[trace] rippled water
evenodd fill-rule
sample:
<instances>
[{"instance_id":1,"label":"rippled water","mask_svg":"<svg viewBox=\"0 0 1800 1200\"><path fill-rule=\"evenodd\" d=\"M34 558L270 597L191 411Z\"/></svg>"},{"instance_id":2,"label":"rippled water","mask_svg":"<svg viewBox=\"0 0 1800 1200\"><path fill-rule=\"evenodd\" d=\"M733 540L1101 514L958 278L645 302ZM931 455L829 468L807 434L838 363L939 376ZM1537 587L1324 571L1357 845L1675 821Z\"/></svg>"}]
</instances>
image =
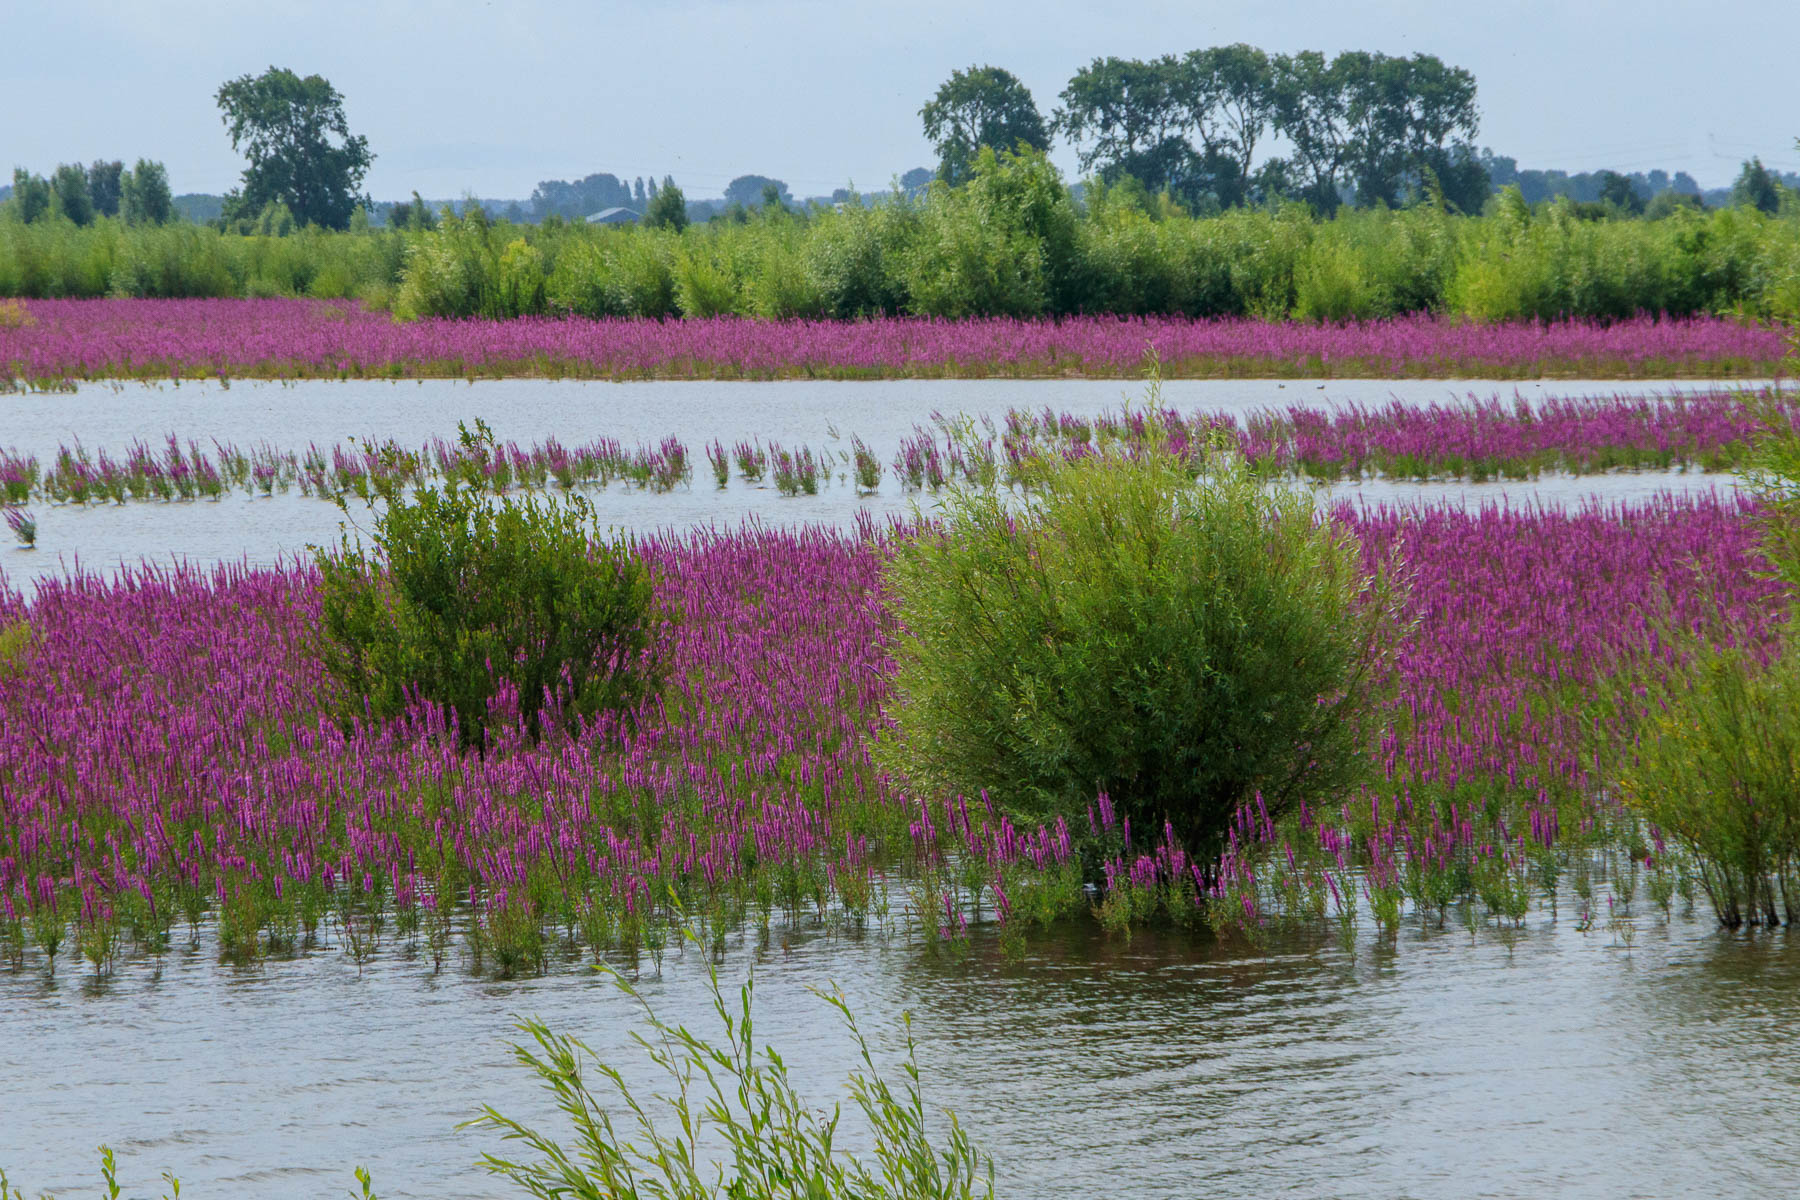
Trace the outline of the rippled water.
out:
<instances>
[{"instance_id":1,"label":"rippled water","mask_svg":"<svg viewBox=\"0 0 1800 1200\"><path fill-rule=\"evenodd\" d=\"M854 1049L808 986L842 985L889 1068L897 1061L899 1013L912 1011L931 1103L955 1108L998 1161L1002 1194L1017 1197L1288 1195L1462 1197L1779 1196L1800 1176L1800 1052L1800 945L1789 934L1720 935L1708 917L1664 919L1640 906L1629 952L1613 932L1576 930L1566 898L1561 922L1539 913L1520 931L1407 928L1390 944L1367 932L1348 953L1334 941L1219 947L1203 936L1139 934L1123 942L1082 926L1033 944L1025 962L1008 965L979 928L966 955L931 951L901 935L777 934L767 952L734 946L722 971L731 984L755 967L760 1035L787 1053L803 1093L821 1105L836 1101ZM643 1074L630 1005L601 978L570 963L530 980L500 982L393 950L361 971L330 948L250 968L221 966L207 938L200 947L125 962L102 984L68 961L52 981L40 966L0 974L0 1069L7 1081L0 1161L24 1185L70 1195L97 1186L92 1147L110 1141L139 1185L172 1168L193 1196L319 1197L348 1184L353 1165L368 1164L383 1196L475 1197L497 1192L470 1164L495 1138L453 1128L484 1103L554 1127L550 1105L504 1050L514 1014L534 1014ZM642 984L662 1014L706 1029L704 977L692 952Z\"/></svg>"},{"instance_id":2,"label":"rippled water","mask_svg":"<svg viewBox=\"0 0 1800 1200\"><path fill-rule=\"evenodd\" d=\"M1142 934L1112 941L1084 923L1033 943L1023 964L1003 962L989 930L978 925L966 955L931 951L902 934L843 936L778 929L767 951L734 943L723 970L733 984L754 966L759 982L759 1036L783 1048L805 1093L829 1104L854 1061L853 1048L809 986L843 985L887 1065L896 1062L899 1014L912 1011L930 1100L955 1107L998 1161L1003 1194L1014 1197L1322 1195L1354 1197L1778 1196L1794 1193L1800 1173L1800 945L1791 934L1720 935L1706 915L1669 921L1640 905L1629 951L1614 932L1576 929L1565 898L1562 921L1537 912L1521 932L1406 929L1390 944L1366 930L1353 950L1311 939L1219 947L1203 936ZM38 958L0 978L0 1163L28 1193L87 1194L100 1186L93 1147L106 1140L120 1153L128 1197L157 1195L156 1174L173 1169L191 1196L317 1197L349 1190L353 1165L367 1164L383 1197L488 1197L500 1190L470 1166L492 1137L453 1128L484 1103L553 1126L553 1110L503 1048L513 1014L535 1014L641 1072L630 1005L602 979L568 961L539 978L504 982L390 948L361 970L330 946L251 967L224 966L207 932L196 947L127 959L99 982L66 956L53 978ZM1018 403L1093 411L1138 388L1124 383L912 382L869 384L338 384L85 388L71 396L0 396L0 443L45 453L72 436L109 449L163 433L290 446L360 434L420 441L480 414L505 438L761 437L823 445L827 422L882 452L933 411L997 412ZM81 562L100 569L144 556L265 560L335 536L339 512L328 503L291 499L40 511L43 551L0 553L14 584ZM671 496L602 492L602 518L640 528L742 519L850 521L857 508L902 509L896 494L858 502L846 487L796 501L704 482ZM1297 400L1437 400L1514 385L1334 381L1329 384L1169 383L1164 399L1183 408L1255 408ZM1557 502L1641 496L1666 486L1713 486L1712 478L1627 475L1514 486L1350 487L1350 494ZM646 976L642 989L666 1017L705 1024L704 975L692 954ZM1616 384L1552 384L1559 394L1615 390Z\"/></svg>"}]
</instances>

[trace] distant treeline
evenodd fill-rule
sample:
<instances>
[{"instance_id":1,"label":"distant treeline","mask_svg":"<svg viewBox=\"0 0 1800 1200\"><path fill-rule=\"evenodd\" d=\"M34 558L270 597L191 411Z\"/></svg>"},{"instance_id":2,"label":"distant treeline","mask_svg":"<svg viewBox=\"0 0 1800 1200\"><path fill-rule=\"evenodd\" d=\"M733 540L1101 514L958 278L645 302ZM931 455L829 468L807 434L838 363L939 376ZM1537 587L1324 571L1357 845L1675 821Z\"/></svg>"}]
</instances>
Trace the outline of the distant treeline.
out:
<instances>
[{"instance_id":1,"label":"distant treeline","mask_svg":"<svg viewBox=\"0 0 1800 1200\"><path fill-rule=\"evenodd\" d=\"M1337 320L1431 311L1484 320L1735 312L1762 317L1800 314L1800 210L1789 200L1776 215L1747 206L1709 212L1677 207L1660 220L1624 219L1613 208L1561 200L1530 207L1516 188L1504 191L1480 217L1457 215L1440 204L1344 211L1324 221L1298 202L1194 217L1131 182L1091 185L1079 202L1041 154L999 155L983 150L963 187L934 183L921 197L798 211L762 205L743 221L660 228L604 228L553 219L535 226L443 213L430 229L231 234L193 224L133 225L105 216L89 222L0 220L0 294L26 297L301 295L356 298L401 316L504 317L528 314L803 317L1150 314Z\"/></svg>"}]
</instances>

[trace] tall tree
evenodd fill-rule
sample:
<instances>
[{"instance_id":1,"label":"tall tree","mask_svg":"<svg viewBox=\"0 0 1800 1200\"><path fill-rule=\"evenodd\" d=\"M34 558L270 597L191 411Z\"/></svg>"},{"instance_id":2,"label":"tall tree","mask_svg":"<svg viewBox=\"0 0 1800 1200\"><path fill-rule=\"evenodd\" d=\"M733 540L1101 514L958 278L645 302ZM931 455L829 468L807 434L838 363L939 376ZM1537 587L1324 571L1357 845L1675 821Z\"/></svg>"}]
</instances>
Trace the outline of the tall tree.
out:
<instances>
[{"instance_id":1,"label":"tall tree","mask_svg":"<svg viewBox=\"0 0 1800 1200\"><path fill-rule=\"evenodd\" d=\"M122 161L103 161L97 160L87 167L88 189L96 214L113 217L118 215L120 206L120 184L123 168Z\"/></svg>"},{"instance_id":2,"label":"tall tree","mask_svg":"<svg viewBox=\"0 0 1800 1200\"><path fill-rule=\"evenodd\" d=\"M1601 203L1610 205L1626 215L1640 215L1645 207L1644 198L1639 195L1629 178L1611 170L1601 170L1599 198Z\"/></svg>"},{"instance_id":3,"label":"tall tree","mask_svg":"<svg viewBox=\"0 0 1800 1200\"><path fill-rule=\"evenodd\" d=\"M120 216L127 224L164 224L173 218L173 202L165 168L162 163L139 158L132 169L123 173L120 180Z\"/></svg>"},{"instance_id":4,"label":"tall tree","mask_svg":"<svg viewBox=\"0 0 1800 1200\"><path fill-rule=\"evenodd\" d=\"M61 213L79 227L90 224L94 217L94 206L88 189L87 174L82 165L78 164L60 164L52 175L50 183Z\"/></svg>"},{"instance_id":5,"label":"tall tree","mask_svg":"<svg viewBox=\"0 0 1800 1200\"><path fill-rule=\"evenodd\" d=\"M1344 91L1340 72L1318 51L1303 51L1293 55L1277 55L1271 61L1271 108L1274 127L1292 143L1295 173L1307 198L1324 213L1334 211L1339 202L1339 174L1345 159L1347 135Z\"/></svg>"},{"instance_id":6,"label":"tall tree","mask_svg":"<svg viewBox=\"0 0 1800 1200\"><path fill-rule=\"evenodd\" d=\"M968 179L981 146L1004 151L1016 151L1021 143L1039 152L1049 146L1047 127L1027 87L1009 71L991 66L972 66L966 70L956 70L920 111L926 138L933 143L939 156L939 177L955 185Z\"/></svg>"},{"instance_id":7,"label":"tall tree","mask_svg":"<svg viewBox=\"0 0 1800 1200\"><path fill-rule=\"evenodd\" d=\"M724 198L728 204L737 204L748 208L762 202L767 188L775 187L778 204L786 204L792 200L786 182L774 178L751 174L737 177L727 184L724 191Z\"/></svg>"},{"instance_id":8,"label":"tall tree","mask_svg":"<svg viewBox=\"0 0 1800 1200\"><path fill-rule=\"evenodd\" d=\"M365 137L350 135L343 109L343 98L322 75L300 77L288 69L271 67L260 76L245 75L222 85L215 96L234 148L248 157L241 193L232 196L226 217L253 217L270 204L284 204L300 222L336 229L347 229L353 209L370 202L357 192L373 159Z\"/></svg>"},{"instance_id":9,"label":"tall tree","mask_svg":"<svg viewBox=\"0 0 1800 1200\"><path fill-rule=\"evenodd\" d=\"M1273 59L1271 97L1274 126L1292 143L1307 197L1324 212L1336 209L1342 184L1353 186L1359 205L1395 204L1423 190L1426 169L1442 177L1453 168L1465 186L1475 180L1473 152L1465 144L1478 129L1474 77L1464 69L1448 67L1434 56L1417 54L1408 59L1363 51L1346 51L1328 62L1321 53L1309 51Z\"/></svg>"},{"instance_id":10,"label":"tall tree","mask_svg":"<svg viewBox=\"0 0 1800 1200\"><path fill-rule=\"evenodd\" d=\"M1184 134L1191 116L1182 64L1170 55L1148 62L1110 57L1096 60L1078 71L1060 95L1061 104L1056 115L1056 125L1076 146L1083 171L1096 171L1109 182L1129 174L1154 192L1186 176L1194 153Z\"/></svg>"},{"instance_id":11,"label":"tall tree","mask_svg":"<svg viewBox=\"0 0 1800 1200\"><path fill-rule=\"evenodd\" d=\"M652 227L665 227L679 232L687 226L688 219L684 194L670 177L665 176L662 185L652 192L643 223Z\"/></svg>"},{"instance_id":12,"label":"tall tree","mask_svg":"<svg viewBox=\"0 0 1800 1200\"><path fill-rule=\"evenodd\" d=\"M9 204L19 220L25 223L35 222L46 216L51 208L52 190L48 181L21 167L16 167L13 174L13 185Z\"/></svg>"},{"instance_id":13,"label":"tall tree","mask_svg":"<svg viewBox=\"0 0 1800 1200\"><path fill-rule=\"evenodd\" d=\"M1780 208L1780 185L1757 156L1744 163L1730 193L1730 201L1735 206L1749 206L1765 213L1775 213Z\"/></svg>"},{"instance_id":14,"label":"tall tree","mask_svg":"<svg viewBox=\"0 0 1800 1200\"><path fill-rule=\"evenodd\" d=\"M1227 167L1232 176L1216 181L1220 202L1227 207L1240 201L1249 191L1255 148L1271 121L1273 77L1269 57L1261 50L1243 43L1192 51L1182 60L1189 124L1198 137L1205 161Z\"/></svg>"}]
</instances>

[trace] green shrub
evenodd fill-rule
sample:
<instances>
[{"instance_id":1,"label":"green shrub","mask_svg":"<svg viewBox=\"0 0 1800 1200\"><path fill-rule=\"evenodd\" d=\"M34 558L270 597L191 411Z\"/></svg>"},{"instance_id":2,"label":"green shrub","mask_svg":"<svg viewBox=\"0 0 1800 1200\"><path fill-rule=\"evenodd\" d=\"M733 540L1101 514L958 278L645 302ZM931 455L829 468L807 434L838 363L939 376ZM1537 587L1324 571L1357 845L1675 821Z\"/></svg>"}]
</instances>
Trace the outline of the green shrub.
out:
<instances>
[{"instance_id":1,"label":"green shrub","mask_svg":"<svg viewBox=\"0 0 1800 1200\"><path fill-rule=\"evenodd\" d=\"M1800 920L1800 656L1791 648L1765 663L1753 649L1687 641L1683 661L1623 692L1636 725L1637 744L1619 773L1618 786L1625 803L1693 855L1699 865L1702 884L1722 926Z\"/></svg>"},{"instance_id":2,"label":"green shrub","mask_svg":"<svg viewBox=\"0 0 1800 1200\"><path fill-rule=\"evenodd\" d=\"M1030 465L1024 503L991 489L954 489L938 523L897 544L889 577L898 624L892 734L878 745L884 766L921 794L987 794L1026 819L1082 815L1102 790L1148 839L1169 823L1187 846L1204 853L1218 850L1235 807L1260 792L1272 815L1302 799L1335 795L1361 775L1372 724L1380 655L1396 623L1390 574L1365 570L1359 545L1345 529L1317 517L1309 492L1268 484L1221 446L1196 481L1187 460L1153 443L1143 454L1101 453L1070 461L1057 457Z\"/></svg>"},{"instance_id":3,"label":"green shrub","mask_svg":"<svg viewBox=\"0 0 1800 1200\"><path fill-rule=\"evenodd\" d=\"M1775 394L1766 394L1757 401L1764 433L1757 439L1745 481L1759 502L1763 526L1763 550L1775 566L1776 573L1790 589L1800 589L1800 430L1791 407Z\"/></svg>"},{"instance_id":4,"label":"green shrub","mask_svg":"<svg viewBox=\"0 0 1800 1200\"><path fill-rule=\"evenodd\" d=\"M377 498L373 553L345 535L337 553L314 551L321 577L320 656L336 686L335 708L341 718L391 719L417 701L439 705L455 716L461 743L486 748L491 703L503 684L516 691L518 711L532 732L541 736L552 717L566 729L601 712L631 713L661 682L656 637L663 618L654 597L653 574L624 543L593 540L591 510L579 496L566 501L490 497L451 477L441 489L425 485L408 494L389 483ZM464 431L465 448L478 449L487 439L483 428L474 436Z\"/></svg>"}]
</instances>

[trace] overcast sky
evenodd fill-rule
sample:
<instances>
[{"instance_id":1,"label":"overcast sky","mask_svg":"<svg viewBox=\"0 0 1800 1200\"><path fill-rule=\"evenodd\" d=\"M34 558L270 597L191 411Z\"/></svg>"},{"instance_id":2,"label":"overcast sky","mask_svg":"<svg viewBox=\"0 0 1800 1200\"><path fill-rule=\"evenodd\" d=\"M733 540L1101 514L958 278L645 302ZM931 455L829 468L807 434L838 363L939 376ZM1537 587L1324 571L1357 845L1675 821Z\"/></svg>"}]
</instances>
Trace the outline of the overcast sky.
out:
<instances>
[{"instance_id":1,"label":"overcast sky","mask_svg":"<svg viewBox=\"0 0 1800 1200\"><path fill-rule=\"evenodd\" d=\"M579 4L532 0L285 0L276 6L233 0L2 0L7 47L0 155L45 174L60 161L147 157L166 162L175 191L224 191L243 166L230 149L212 96L222 80L275 65L327 76L344 96L352 130L366 135L377 158L366 185L375 197L527 197L538 180L607 171L623 177L672 174L692 198L718 194L729 179L750 172L780 177L800 196L854 183L868 190L933 159L916 112L954 68L993 63L1021 76L1047 116L1071 73L1096 56L1144 57L1243 40L1273 52L1359 48L1395 54L1431 53L1476 75L1482 121L1478 143L1537 167L1688 170L1706 187L1728 182L1751 153L1782 169L1800 169L1793 60L1800 47L1800 3L1795 0L1202 0L1084 5L1056 0L682 0ZM1072 175L1075 154L1059 143L1054 157Z\"/></svg>"}]
</instances>

